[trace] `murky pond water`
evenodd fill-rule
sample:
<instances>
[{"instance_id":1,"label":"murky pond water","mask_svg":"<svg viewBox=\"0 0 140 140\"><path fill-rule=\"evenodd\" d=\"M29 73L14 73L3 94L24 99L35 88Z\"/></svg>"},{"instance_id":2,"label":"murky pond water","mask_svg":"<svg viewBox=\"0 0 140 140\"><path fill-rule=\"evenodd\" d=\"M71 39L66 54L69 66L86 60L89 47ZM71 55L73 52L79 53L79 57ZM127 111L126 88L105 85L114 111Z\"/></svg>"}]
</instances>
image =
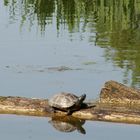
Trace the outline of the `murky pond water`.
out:
<instances>
[{"instance_id":1,"label":"murky pond water","mask_svg":"<svg viewBox=\"0 0 140 140\"><path fill-rule=\"evenodd\" d=\"M101 88L105 81L112 79L125 84L129 86L140 87L140 53L140 4L139 0L107 0L51 0L0 0L0 77L1 78L0 85L1 85L0 92L2 96L19 96L43 98L47 98L60 91L72 92L77 94L86 93L88 99L93 99L98 98ZM56 131L48 122L48 118L27 117L23 117L4 115L0 115L0 122L1 138L6 139L42 139L46 138L55 139L62 139L62 137L69 139L75 138L80 139L130 139L139 137L139 126L133 125L116 124L100 122L85 122L84 126L87 134L84 136L76 131L69 133L64 133Z\"/></svg>"}]
</instances>

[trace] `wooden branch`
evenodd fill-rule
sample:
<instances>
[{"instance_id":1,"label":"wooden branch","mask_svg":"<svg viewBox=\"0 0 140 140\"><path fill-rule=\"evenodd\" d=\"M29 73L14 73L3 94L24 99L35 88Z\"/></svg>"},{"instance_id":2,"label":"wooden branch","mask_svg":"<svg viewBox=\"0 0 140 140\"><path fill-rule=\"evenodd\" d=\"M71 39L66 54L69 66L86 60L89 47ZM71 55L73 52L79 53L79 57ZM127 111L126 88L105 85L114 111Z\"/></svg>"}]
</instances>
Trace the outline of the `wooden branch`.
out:
<instances>
[{"instance_id":1,"label":"wooden branch","mask_svg":"<svg viewBox=\"0 0 140 140\"><path fill-rule=\"evenodd\" d=\"M72 116L78 118L88 120L110 121L114 122L133 123L140 124L140 90L137 90L126 86L117 82L113 81L107 81L101 91L99 99L91 103L87 103L87 104L94 105L94 107L83 108L78 111L73 112ZM6 97L2 97L1 95L0 100L0 113L13 114L28 115L41 116L54 117L66 116L65 112L58 111L55 113L50 113L47 99L35 99L20 97L12 97L10 96Z\"/></svg>"},{"instance_id":2,"label":"wooden branch","mask_svg":"<svg viewBox=\"0 0 140 140\"><path fill-rule=\"evenodd\" d=\"M104 88L101 89L100 97L100 101L103 103L116 103L121 104L119 103L128 104L140 104L140 90L139 90L132 88L126 86L120 83L113 81L109 81L105 83Z\"/></svg>"},{"instance_id":3,"label":"wooden branch","mask_svg":"<svg viewBox=\"0 0 140 140\"><path fill-rule=\"evenodd\" d=\"M40 116L47 116L45 115L49 116L48 112L45 111L45 109L48 104L48 100L46 99L34 99L22 97L14 97L10 96L6 97L0 96L0 113L13 114L31 115Z\"/></svg>"}]
</instances>

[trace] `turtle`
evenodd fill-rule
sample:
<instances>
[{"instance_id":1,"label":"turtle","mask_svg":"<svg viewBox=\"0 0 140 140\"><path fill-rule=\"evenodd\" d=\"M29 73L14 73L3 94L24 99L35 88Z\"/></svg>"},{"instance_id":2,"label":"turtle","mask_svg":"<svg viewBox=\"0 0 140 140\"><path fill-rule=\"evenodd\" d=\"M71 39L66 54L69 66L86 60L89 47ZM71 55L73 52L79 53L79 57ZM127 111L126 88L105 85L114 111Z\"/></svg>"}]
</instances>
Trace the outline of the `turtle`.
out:
<instances>
[{"instance_id":1,"label":"turtle","mask_svg":"<svg viewBox=\"0 0 140 140\"><path fill-rule=\"evenodd\" d=\"M48 102L49 105L53 111L54 113L57 110L59 110L67 112L67 115L70 115L72 112L80 109L82 105L84 100L85 100L86 96L86 94L84 94L80 96L79 97L72 93L61 92L55 95L51 98L50 99Z\"/></svg>"}]
</instances>

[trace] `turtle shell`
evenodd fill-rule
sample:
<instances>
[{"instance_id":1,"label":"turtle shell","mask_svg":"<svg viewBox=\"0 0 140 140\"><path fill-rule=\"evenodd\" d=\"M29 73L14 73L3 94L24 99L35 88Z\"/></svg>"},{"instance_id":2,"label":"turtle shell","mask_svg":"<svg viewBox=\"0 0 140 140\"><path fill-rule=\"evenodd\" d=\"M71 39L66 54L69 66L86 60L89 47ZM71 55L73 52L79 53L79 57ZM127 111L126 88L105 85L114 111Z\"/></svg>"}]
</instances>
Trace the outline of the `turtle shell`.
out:
<instances>
[{"instance_id":1,"label":"turtle shell","mask_svg":"<svg viewBox=\"0 0 140 140\"><path fill-rule=\"evenodd\" d=\"M73 106L79 101L79 97L78 97L75 95L71 93L67 93L63 92L58 94L57 94L52 97L49 101L49 105L52 107L54 107L60 109L65 109L69 108Z\"/></svg>"}]
</instances>

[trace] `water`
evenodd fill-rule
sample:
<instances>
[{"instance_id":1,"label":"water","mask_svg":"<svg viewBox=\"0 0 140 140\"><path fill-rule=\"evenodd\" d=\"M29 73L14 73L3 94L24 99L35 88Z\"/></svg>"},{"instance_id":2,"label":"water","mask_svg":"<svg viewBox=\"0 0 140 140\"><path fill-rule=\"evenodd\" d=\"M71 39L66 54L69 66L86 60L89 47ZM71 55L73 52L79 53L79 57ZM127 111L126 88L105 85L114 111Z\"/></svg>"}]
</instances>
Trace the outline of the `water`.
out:
<instances>
[{"instance_id":1,"label":"water","mask_svg":"<svg viewBox=\"0 0 140 140\"><path fill-rule=\"evenodd\" d=\"M139 66L140 38L140 4L138 0L128 0L124 1L120 0L111 1L99 0L85 0L81 1L65 0L38 0L34 1L30 0L1 0L0 3L0 79L1 77L0 86L1 84L0 92L2 96L18 96L42 98L47 98L60 91L72 92L77 94L86 93L88 99L94 99L98 98L101 88L106 80L116 80L129 86L140 87L140 70ZM86 122L83 127L86 129L86 135L83 136L75 131L69 134L60 132L54 129L48 122L48 118L27 117L17 116L1 115L0 123L2 124L0 128L3 139L42 139L46 138L55 139L62 139L62 137L69 139L75 138L78 139L119 139L133 139L135 133L135 138L139 138L139 126L134 125L116 124L100 122Z\"/></svg>"},{"instance_id":2,"label":"water","mask_svg":"<svg viewBox=\"0 0 140 140\"><path fill-rule=\"evenodd\" d=\"M140 129L139 131L139 126L135 125L121 124L117 124L102 122L87 121L83 126L86 131L86 135L81 134L76 131L74 131L70 133L65 133L58 131L51 126L48 122L48 119L46 118L31 117L17 116L5 115L1 115L0 117L0 121L1 125L0 130L1 138L6 139L18 139L25 140L23 139L29 140L48 139L58 140L65 139L65 138L69 140L74 139L80 140L89 139L94 139L98 140L103 139L107 140L112 140L112 137L114 140L121 139L125 139L130 140L136 138L134 139L138 139L139 137Z\"/></svg>"}]
</instances>

